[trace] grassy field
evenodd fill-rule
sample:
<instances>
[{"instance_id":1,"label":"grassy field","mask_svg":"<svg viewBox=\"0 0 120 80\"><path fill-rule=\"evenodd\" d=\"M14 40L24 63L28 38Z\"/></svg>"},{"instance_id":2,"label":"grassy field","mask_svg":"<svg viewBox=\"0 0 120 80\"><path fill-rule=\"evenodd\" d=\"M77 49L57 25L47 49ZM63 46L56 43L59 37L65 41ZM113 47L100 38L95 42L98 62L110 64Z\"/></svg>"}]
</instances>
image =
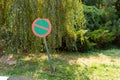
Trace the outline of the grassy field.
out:
<instances>
[{"instance_id":1,"label":"grassy field","mask_svg":"<svg viewBox=\"0 0 120 80\"><path fill-rule=\"evenodd\" d=\"M54 53L52 54L52 58L54 65L55 69L55 73L51 74L49 68L49 63L47 59L47 55L44 54L46 53L34 54L25 55L17 54L13 54L9 55L13 57L10 58L13 58L18 61L15 63L17 64L9 65L6 63L1 62L0 65L0 76L4 76L21 77L29 77L34 79L35 80L120 80L120 49L109 49L107 50L95 51L91 51L84 53L77 53L60 52ZM3 57L6 55L2 56Z\"/></svg>"}]
</instances>

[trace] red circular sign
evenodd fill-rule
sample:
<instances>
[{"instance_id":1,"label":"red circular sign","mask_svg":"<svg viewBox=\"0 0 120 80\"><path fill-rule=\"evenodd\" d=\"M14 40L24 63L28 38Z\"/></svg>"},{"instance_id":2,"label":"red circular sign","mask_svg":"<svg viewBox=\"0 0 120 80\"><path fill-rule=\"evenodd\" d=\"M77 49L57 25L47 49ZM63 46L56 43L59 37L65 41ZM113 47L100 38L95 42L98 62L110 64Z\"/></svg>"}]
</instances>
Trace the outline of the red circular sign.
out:
<instances>
[{"instance_id":1,"label":"red circular sign","mask_svg":"<svg viewBox=\"0 0 120 80\"><path fill-rule=\"evenodd\" d=\"M50 21L47 19L43 19L37 18L37 19L33 21L32 26L32 30L35 35L39 37L45 37L50 34L52 27Z\"/></svg>"}]
</instances>

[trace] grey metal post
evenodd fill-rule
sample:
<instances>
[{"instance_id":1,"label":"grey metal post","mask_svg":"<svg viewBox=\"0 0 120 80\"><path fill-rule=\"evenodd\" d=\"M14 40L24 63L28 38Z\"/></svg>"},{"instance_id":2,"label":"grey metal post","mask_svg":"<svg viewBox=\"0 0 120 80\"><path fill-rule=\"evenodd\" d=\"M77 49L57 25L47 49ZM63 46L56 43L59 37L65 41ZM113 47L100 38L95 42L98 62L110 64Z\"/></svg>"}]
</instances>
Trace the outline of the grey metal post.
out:
<instances>
[{"instance_id":1,"label":"grey metal post","mask_svg":"<svg viewBox=\"0 0 120 80\"><path fill-rule=\"evenodd\" d=\"M52 74L54 71L53 65L52 62L48 48L46 40L46 37L42 38L44 39L44 43L46 48L47 53L49 62L50 64L50 68Z\"/></svg>"}]
</instances>

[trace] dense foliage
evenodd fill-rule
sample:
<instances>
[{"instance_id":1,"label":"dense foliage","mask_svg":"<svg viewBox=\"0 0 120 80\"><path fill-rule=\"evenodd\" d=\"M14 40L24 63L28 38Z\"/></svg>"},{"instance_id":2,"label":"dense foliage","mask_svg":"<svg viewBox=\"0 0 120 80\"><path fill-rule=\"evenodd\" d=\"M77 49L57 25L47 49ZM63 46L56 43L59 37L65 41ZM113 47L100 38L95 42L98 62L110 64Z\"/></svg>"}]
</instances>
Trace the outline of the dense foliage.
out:
<instances>
[{"instance_id":1,"label":"dense foliage","mask_svg":"<svg viewBox=\"0 0 120 80\"><path fill-rule=\"evenodd\" d=\"M33 0L0 0L0 51L15 52L15 53L24 52L24 53L31 52L37 52L44 51L44 45L42 39L38 38L34 36L31 30L31 25L34 20L38 17L43 18L47 18L51 21L52 25L52 31L50 35L47 38L48 45L51 50L58 50L79 51L84 51L88 50L92 48L103 48L108 47L113 44L118 44L116 45L120 46L120 0L81 0L36 0L36 2Z\"/></svg>"}]
</instances>

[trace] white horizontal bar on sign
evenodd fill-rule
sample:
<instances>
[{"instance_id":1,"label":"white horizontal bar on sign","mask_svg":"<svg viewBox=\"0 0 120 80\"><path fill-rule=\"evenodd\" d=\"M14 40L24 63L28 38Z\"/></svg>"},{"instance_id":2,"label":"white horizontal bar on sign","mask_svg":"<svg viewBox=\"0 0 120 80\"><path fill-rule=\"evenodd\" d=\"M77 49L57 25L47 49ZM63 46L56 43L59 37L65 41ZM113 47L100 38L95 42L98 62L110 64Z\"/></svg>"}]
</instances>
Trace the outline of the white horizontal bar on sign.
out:
<instances>
[{"instance_id":1,"label":"white horizontal bar on sign","mask_svg":"<svg viewBox=\"0 0 120 80\"><path fill-rule=\"evenodd\" d=\"M0 76L0 80L7 80L9 77L4 76Z\"/></svg>"}]
</instances>

